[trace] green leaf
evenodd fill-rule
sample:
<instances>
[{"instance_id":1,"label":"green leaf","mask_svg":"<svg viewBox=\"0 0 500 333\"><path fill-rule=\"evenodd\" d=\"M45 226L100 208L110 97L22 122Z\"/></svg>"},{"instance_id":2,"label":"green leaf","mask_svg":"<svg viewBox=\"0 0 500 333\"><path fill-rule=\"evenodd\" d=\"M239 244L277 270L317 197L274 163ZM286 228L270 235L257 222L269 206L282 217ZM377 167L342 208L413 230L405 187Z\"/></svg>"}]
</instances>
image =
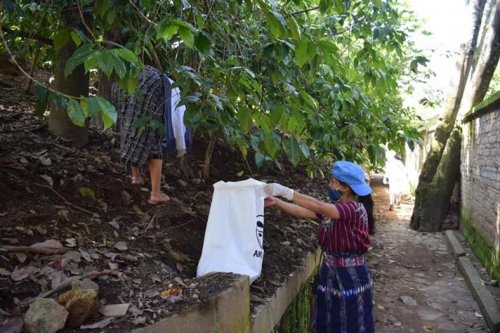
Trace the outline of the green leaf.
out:
<instances>
[{"instance_id":1,"label":"green leaf","mask_svg":"<svg viewBox=\"0 0 500 333\"><path fill-rule=\"evenodd\" d=\"M344 13L345 11L345 7L343 1L344 0L335 0L335 8L338 13Z\"/></svg>"},{"instance_id":2,"label":"green leaf","mask_svg":"<svg viewBox=\"0 0 500 333\"><path fill-rule=\"evenodd\" d=\"M266 160L266 156L259 152L256 152L254 157L255 159L256 166L260 168L261 167L263 166Z\"/></svg>"},{"instance_id":3,"label":"green leaf","mask_svg":"<svg viewBox=\"0 0 500 333\"><path fill-rule=\"evenodd\" d=\"M80 38L79 34L74 31L71 31L70 34L71 35L71 39L72 39L74 43L77 47L81 45L82 41L81 36Z\"/></svg>"},{"instance_id":4,"label":"green leaf","mask_svg":"<svg viewBox=\"0 0 500 333\"><path fill-rule=\"evenodd\" d=\"M138 64L139 62L139 60L136 54L130 50L126 48L117 48L112 50L112 52L121 58L129 62L129 63Z\"/></svg>"},{"instance_id":5,"label":"green leaf","mask_svg":"<svg viewBox=\"0 0 500 333\"><path fill-rule=\"evenodd\" d=\"M194 36L192 31L188 28L183 27L179 27L178 33L181 38L188 48L193 48L194 44Z\"/></svg>"},{"instance_id":6,"label":"green leaf","mask_svg":"<svg viewBox=\"0 0 500 333\"><path fill-rule=\"evenodd\" d=\"M118 77L121 79L126 75L127 71L127 69L123 60L118 56L111 51L111 52L109 52L112 56L114 60L114 65L113 63L114 70Z\"/></svg>"},{"instance_id":7,"label":"green leaf","mask_svg":"<svg viewBox=\"0 0 500 333\"><path fill-rule=\"evenodd\" d=\"M117 113L115 108L110 102L105 99L101 97L94 97L96 98L99 105L104 126L104 130L108 129L109 128L115 123L116 123L117 117Z\"/></svg>"},{"instance_id":8,"label":"green leaf","mask_svg":"<svg viewBox=\"0 0 500 333\"><path fill-rule=\"evenodd\" d=\"M117 14L118 6L113 6L108 12L106 16L106 22L108 25L112 25L116 18Z\"/></svg>"},{"instance_id":9,"label":"green leaf","mask_svg":"<svg viewBox=\"0 0 500 333\"><path fill-rule=\"evenodd\" d=\"M85 99L87 110L89 114L93 117L97 117L100 111L100 107L99 105L96 97L90 97Z\"/></svg>"},{"instance_id":10,"label":"green leaf","mask_svg":"<svg viewBox=\"0 0 500 333\"><path fill-rule=\"evenodd\" d=\"M316 100L309 94L304 90L301 90L299 94L300 94L301 98L305 101L308 106L314 110L317 110L318 108L318 104Z\"/></svg>"},{"instance_id":11,"label":"green leaf","mask_svg":"<svg viewBox=\"0 0 500 333\"><path fill-rule=\"evenodd\" d=\"M36 84L33 88L34 93L37 99L36 98L35 114L39 117L43 116L47 108L48 98L49 94L49 90L47 89L42 85Z\"/></svg>"},{"instance_id":12,"label":"green leaf","mask_svg":"<svg viewBox=\"0 0 500 333\"><path fill-rule=\"evenodd\" d=\"M320 39L317 43L322 52L327 53L331 53L335 54L337 53L339 49L338 49L337 45L330 40L326 39Z\"/></svg>"},{"instance_id":13,"label":"green leaf","mask_svg":"<svg viewBox=\"0 0 500 333\"><path fill-rule=\"evenodd\" d=\"M295 41L299 41L301 38L301 30L297 22L293 16L289 16L288 21L287 19L288 25L292 34L292 36Z\"/></svg>"},{"instance_id":14,"label":"green leaf","mask_svg":"<svg viewBox=\"0 0 500 333\"><path fill-rule=\"evenodd\" d=\"M206 37L203 33L199 33L195 35L194 43L195 47L200 53L205 55L209 53L210 49L210 39Z\"/></svg>"},{"instance_id":15,"label":"green leaf","mask_svg":"<svg viewBox=\"0 0 500 333\"><path fill-rule=\"evenodd\" d=\"M273 158L274 158L279 148L279 146L276 141L274 136L273 133L266 133L264 136L264 146L266 151L272 159Z\"/></svg>"},{"instance_id":16,"label":"green leaf","mask_svg":"<svg viewBox=\"0 0 500 333\"><path fill-rule=\"evenodd\" d=\"M242 106L238 109L237 114L241 128L244 133L248 133L253 123L252 114L251 109L245 106Z\"/></svg>"},{"instance_id":17,"label":"green leaf","mask_svg":"<svg viewBox=\"0 0 500 333\"><path fill-rule=\"evenodd\" d=\"M100 50L96 50L94 53L90 54L84 62L85 73L86 72L87 73L92 69L98 68L101 58L102 54Z\"/></svg>"},{"instance_id":18,"label":"green leaf","mask_svg":"<svg viewBox=\"0 0 500 333\"><path fill-rule=\"evenodd\" d=\"M171 24L164 21L162 21L157 27L157 31L156 38L159 39L163 39L167 42L177 33L179 29L179 25L175 24Z\"/></svg>"},{"instance_id":19,"label":"green leaf","mask_svg":"<svg viewBox=\"0 0 500 333\"><path fill-rule=\"evenodd\" d=\"M77 126L81 127L85 126L85 122L86 118L80 104L77 100L73 99L69 99L67 107L68 109L68 116L73 123Z\"/></svg>"},{"instance_id":20,"label":"green leaf","mask_svg":"<svg viewBox=\"0 0 500 333\"><path fill-rule=\"evenodd\" d=\"M97 15L103 19L104 19L106 15L109 10L113 5L113 1L111 0L97 0L95 4L95 12Z\"/></svg>"},{"instance_id":21,"label":"green leaf","mask_svg":"<svg viewBox=\"0 0 500 333\"><path fill-rule=\"evenodd\" d=\"M96 200L95 192L89 187L79 187L79 192L82 197L89 199L93 201Z\"/></svg>"},{"instance_id":22,"label":"green leaf","mask_svg":"<svg viewBox=\"0 0 500 333\"><path fill-rule=\"evenodd\" d=\"M308 51L309 43L307 40L303 39L299 41L295 48L295 60L298 66L301 67L305 64L310 60Z\"/></svg>"},{"instance_id":23,"label":"green leaf","mask_svg":"<svg viewBox=\"0 0 500 333\"><path fill-rule=\"evenodd\" d=\"M382 7L382 0L372 0L373 2L373 4L374 6L379 8Z\"/></svg>"},{"instance_id":24,"label":"green leaf","mask_svg":"<svg viewBox=\"0 0 500 333\"><path fill-rule=\"evenodd\" d=\"M288 159L292 164L293 166L297 166L297 165L300 161L300 153L301 151L298 142L294 137L290 137L287 142L286 147L286 152Z\"/></svg>"},{"instance_id":25,"label":"green leaf","mask_svg":"<svg viewBox=\"0 0 500 333\"><path fill-rule=\"evenodd\" d=\"M306 143L302 142L300 144L300 148L304 157L307 159L311 157L311 154L309 146Z\"/></svg>"},{"instance_id":26,"label":"green leaf","mask_svg":"<svg viewBox=\"0 0 500 333\"><path fill-rule=\"evenodd\" d=\"M320 0L320 11L321 13L325 13L332 5L332 0Z\"/></svg>"},{"instance_id":27,"label":"green leaf","mask_svg":"<svg viewBox=\"0 0 500 333\"><path fill-rule=\"evenodd\" d=\"M113 71L115 64L115 59L110 52L102 52L102 55L99 63L99 67L109 78L113 72Z\"/></svg>"},{"instance_id":28,"label":"green leaf","mask_svg":"<svg viewBox=\"0 0 500 333\"><path fill-rule=\"evenodd\" d=\"M181 100L181 104L188 103L193 103L191 104L199 103L201 100L201 94L199 93L195 93L195 94L182 97Z\"/></svg>"},{"instance_id":29,"label":"green leaf","mask_svg":"<svg viewBox=\"0 0 500 333\"><path fill-rule=\"evenodd\" d=\"M286 108L282 105L278 105L271 109L270 115L271 123L273 127L277 127L279 124L283 116L285 109Z\"/></svg>"},{"instance_id":30,"label":"green leaf","mask_svg":"<svg viewBox=\"0 0 500 333\"><path fill-rule=\"evenodd\" d=\"M64 75L67 77L73 72L75 68L83 63L92 53L97 51L92 49L94 45L90 44L84 44L82 47L78 48L68 60L66 63L64 71Z\"/></svg>"},{"instance_id":31,"label":"green leaf","mask_svg":"<svg viewBox=\"0 0 500 333\"><path fill-rule=\"evenodd\" d=\"M67 28L61 30L55 35L54 40L54 46L56 50L58 50L64 46L65 44L69 42L70 38L70 32L71 30Z\"/></svg>"},{"instance_id":32,"label":"green leaf","mask_svg":"<svg viewBox=\"0 0 500 333\"><path fill-rule=\"evenodd\" d=\"M281 14L278 13L274 11L265 9L267 10L264 10L269 27L273 36L277 38L279 38L283 36L285 32L285 26L286 22Z\"/></svg>"},{"instance_id":33,"label":"green leaf","mask_svg":"<svg viewBox=\"0 0 500 333\"><path fill-rule=\"evenodd\" d=\"M201 30L202 29L205 27L205 23L204 20L203 15L199 14L201 13L196 13L195 19L197 27L197 28Z\"/></svg>"},{"instance_id":34,"label":"green leaf","mask_svg":"<svg viewBox=\"0 0 500 333\"><path fill-rule=\"evenodd\" d=\"M53 105L54 107L62 109L67 109L68 99L58 94L57 94L50 92L48 94L48 99L49 103Z\"/></svg>"}]
</instances>

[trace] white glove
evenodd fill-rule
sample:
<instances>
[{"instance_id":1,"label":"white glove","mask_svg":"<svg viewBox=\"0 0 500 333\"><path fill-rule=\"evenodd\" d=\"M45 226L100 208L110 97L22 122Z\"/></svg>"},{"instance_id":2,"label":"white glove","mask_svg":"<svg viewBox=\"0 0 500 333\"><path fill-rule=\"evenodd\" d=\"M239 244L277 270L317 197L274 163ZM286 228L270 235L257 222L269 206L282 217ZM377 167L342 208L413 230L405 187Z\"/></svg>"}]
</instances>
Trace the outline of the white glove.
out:
<instances>
[{"instance_id":1,"label":"white glove","mask_svg":"<svg viewBox=\"0 0 500 333\"><path fill-rule=\"evenodd\" d=\"M291 201L293 198L294 190L277 183L272 183L270 184L265 184L264 189L265 193L269 196L280 196L286 199Z\"/></svg>"}]
</instances>

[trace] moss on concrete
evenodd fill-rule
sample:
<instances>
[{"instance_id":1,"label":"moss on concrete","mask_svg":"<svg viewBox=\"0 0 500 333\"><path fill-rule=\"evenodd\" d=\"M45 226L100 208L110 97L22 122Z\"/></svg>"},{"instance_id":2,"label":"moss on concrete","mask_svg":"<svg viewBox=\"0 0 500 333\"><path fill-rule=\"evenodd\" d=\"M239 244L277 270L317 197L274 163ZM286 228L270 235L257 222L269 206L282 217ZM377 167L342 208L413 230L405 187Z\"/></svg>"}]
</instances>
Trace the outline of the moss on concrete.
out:
<instances>
[{"instance_id":1,"label":"moss on concrete","mask_svg":"<svg viewBox=\"0 0 500 333\"><path fill-rule=\"evenodd\" d=\"M281 319L280 324L273 331L273 333L296 333L309 332L312 318L312 302L313 298L312 289L312 283L316 274L312 274L312 278L308 282L304 284L303 288L289 307Z\"/></svg>"},{"instance_id":2,"label":"moss on concrete","mask_svg":"<svg viewBox=\"0 0 500 333\"><path fill-rule=\"evenodd\" d=\"M465 238L472 250L488 273L495 280L500 281L500 249L497 248L483 236L474 223L472 216L463 209L462 208L461 217L461 221Z\"/></svg>"}]
</instances>

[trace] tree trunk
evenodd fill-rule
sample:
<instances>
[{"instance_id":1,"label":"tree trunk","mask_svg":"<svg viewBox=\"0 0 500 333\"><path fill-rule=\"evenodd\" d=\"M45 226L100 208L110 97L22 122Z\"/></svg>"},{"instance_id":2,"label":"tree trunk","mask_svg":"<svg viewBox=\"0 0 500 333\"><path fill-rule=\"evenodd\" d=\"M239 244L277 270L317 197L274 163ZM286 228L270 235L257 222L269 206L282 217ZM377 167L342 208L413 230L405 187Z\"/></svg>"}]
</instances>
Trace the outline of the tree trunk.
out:
<instances>
[{"instance_id":1,"label":"tree trunk","mask_svg":"<svg viewBox=\"0 0 500 333\"><path fill-rule=\"evenodd\" d=\"M410 228L421 231L436 231L441 229L442 222L448 213L454 184L459 177L460 167L460 159L456 160L460 153L460 140L455 143L456 138L452 137L448 141L442 157L439 161L437 171L430 184L423 184L420 189L419 206L415 205ZM500 57L500 3L487 9L492 11L485 17L492 17L484 27L480 44L476 53L476 58L473 65L474 70L470 74L465 91L459 110L459 117L470 111L472 107L482 101L486 93ZM453 136L459 135L455 134L459 129L457 124Z\"/></svg>"},{"instance_id":2,"label":"tree trunk","mask_svg":"<svg viewBox=\"0 0 500 333\"><path fill-rule=\"evenodd\" d=\"M203 166L203 175L206 180L210 175L210 170L211 160L217 139L217 137L215 134L211 134L208 145L205 152L205 156Z\"/></svg>"},{"instance_id":3,"label":"tree trunk","mask_svg":"<svg viewBox=\"0 0 500 333\"><path fill-rule=\"evenodd\" d=\"M423 208L418 212L420 223L418 230L425 232L437 231L441 230L441 226L448 212L450 204L450 199L452 195L455 184L459 180L460 169L461 130L459 126L453 131L448 140L441 160L431 183L426 184L421 199Z\"/></svg>"},{"instance_id":4,"label":"tree trunk","mask_svg":"<svg viewBox=\"0 0 500 333\"><path fill-rule=\"evenodd\" d=\"M87 98L89 90L89 76L85 75L84 66L78 66L71 75L65 78L64 71L65 65L68 60L76 49L76 46L71 39L64 46L57 50L55 54L54 71L54 89L64 94L77 97L83 96ZM79 127L72 123L67 113L67 109L52 105L48 121L49 129L54 135L72 143L77 146L82 146L88 143L88 129L85 127ZM83 31L86 29L83 24L77 7L63 9L61 16L62 27L78 28Z\"/></svg>"},{"instance_id":5,"label":"tree trunk","mask_svg":"<svg viewBox=\"0 0 500 333\"><path fill-rule=\"evenodd\" d=\"M477 56L473 65L474 71L472 72L470 89L467 93L466 98L460 111L460 116L464 115L484 99L497 66L500 56L500 3L496 3L488 15L488 23L490 24L485 27L485 31L480 45L481 51Z\"/></svg>"},{"instance_id":6,"label":"tree trunk","mask_svg":"<svg viewBox=\"0 0 500 333\"><path fill-rule=\"evenodd\" d=\"M420 230L421 218L421 210L426 209L426 202L428 185L433 179L442 157L443 152L447 141L453 129L460 107L471 68L480 30L482 17L485 4L485 0L476 0L469 4L472 9L472 21L470 39L463 43L461 48L462 52L457 61L457 67L458 79L450 91L443 109L443 114L434 135L431 139L430 150L422 168L416 190L416 195L414 209L409 227L415 230Z\"/></svg>"},{"instance_id":7,"label":"tree trunk","mask_svg":"<svg viewBox=\"0 0 500 333\"><path fill-rule=\"evenodd\" d=\"M427 209L428 196L432 194L426 192L430 189L429 185L433 179L442 157L445 146L453 127L459 108L460 102L459 98L461 99L463 94L467 77L465 75L467 71L465 70L467 59L466 54L462 54L461 63L457 64L459 75L459 79L453 90L453 94L448 97L445 107L445 115L442 117L434 135L431 139L430 149L419 176L419 180L415 194L415 201L414 208L410 223L410 228L421 231L420 226L422 222L422 210Z\"/></svg>"}]
</instances>

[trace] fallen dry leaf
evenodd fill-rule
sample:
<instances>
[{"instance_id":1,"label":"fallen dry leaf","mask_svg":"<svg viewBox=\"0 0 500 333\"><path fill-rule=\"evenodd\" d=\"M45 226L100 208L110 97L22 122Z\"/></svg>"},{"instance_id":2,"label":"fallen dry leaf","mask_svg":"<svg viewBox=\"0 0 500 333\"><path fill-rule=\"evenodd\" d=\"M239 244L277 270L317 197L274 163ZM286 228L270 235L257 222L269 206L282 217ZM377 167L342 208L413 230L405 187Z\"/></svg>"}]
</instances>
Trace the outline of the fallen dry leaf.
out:
<instances>
[{"instance_id":1,"label":"fallen dry leaf","mask_svg":"<svg viewBox=\"0 0 500 333\"><path fill-rule=\"evenodd\" d=\"M29 277L32 273L36 271L36 268L32 266L26 266L28 267L21 268L17 268L12 272L10 276L12 280L17 282L20 281L21 281Z\"/></svg>"},{"instance_id":2,"label":"fallen dry leaf","mask_svg":"<svg viewBox=\"0 0 500 333\"><path fill-rule=\"evenodd\" d=\"M112 260L113 262L119 254L114 252L107 252L103 254L105 255L104 256Z\"/></svg>"},{"instance_id":3,"label":"fallen dry leaf","mask_svg":"<svg viewBox=\"0 0 500 333\"><path fill-rule=\"evenodd\" d=\"M59 210L56 215L58 220L62 222L67 221L65 222L69 222L70 221L69 216L69 211L65 209L61 209L63 210Z\"/></svg>"},{"instance_id":4,"label":"fallen dry leaf","mask_svg":"<svg viewBox=\"0 0 500 333\"><path fill-rule=\"evenodd\" d=\"M109 224L114 228L117 230L121 229L120 228L120 226L118 222L114 220L107 223Z\"/></svg>"},{"instance_id":5,"label":"fallen dry leaf","mask_svg":"<svg viewBox=\"0 0 500 333\"><path fill-rule=\"evenodd\" d=\"M88 252L84 250L80 249L79 250L79 251L82 257L88 262L94 261L93 260Z\"/></svg>"},{"instance_id":6,"label":"fallen dry leaf","mask_svg":"<svg viewBox=\"0 0 500 333\"><path fill-rule=\"evenodd\" d=\"M120 317L126 315L130 305L130 303L123 303L121 304L116 304L104 305L100 306L99 311L103 316L110 317Z\"/></svg>"},{"instance_id":7,"label":"fallen dry leaf","mask_svg":"<svg viewBox=\"0 0 500 333\"><path fill-rule=\"evenodd\" d=\"M53 180L50 176L46 175L40 175L41 179L42 177L46 182L47 180L47 182L52 189L53 185Z\"/></svg>"},{"instance_id":8,"label":"fallen dry leaf","mask_svg":"<svg viewBox=\"0 0 500 333\"><path fill-rule=\"evenodd\" d=\"M76 247L77 245L77 240L74 238L67 238L69 239L65 239L65 245L72 248L72 247Z\"/></svg>"},{"instance_id":9,"label":"fallen dry leaf","mask_svg":"<svg viewBox=\"0 0 500 333\"><path fill-rule=\"evenodd\" d=\"M128 246L126 242L122 241L117 242L114 246L114 248L115 248L121 251L125 251L128 250Z\"/></svg>"},{"instance_id":10,"label":"fallen dry leaf","mask_svg":"<svg viewBox=\"0 0 500 333\"><path fill-rule=\"evenodd\" d=\"M182 299L182 288L180 287L175 287L171 288L168 288L160 292L160 298L164 299L170 302L174 303Z\"/></svg>"},{"instance_id":11,"label":"fallen dry leaf","mask_svg":"<svg viewBox=\"0 0 500 333\"><path fill-rule=\"evenodd\" d=\"M17 259L20 263L24 263L27 259L27 255L23 253L15 253Z\"/></svg>"},{"instance_id":12,"label":"fallen dry leaf","mask_svg":"<svg viewBox=\"0 0 500 333\"><path fill-rule=\"evenodd\" d=\"M108 267L112 270L118 270L119 267L117 263L109 262L108 263Z\"/></svg>"},{"instance_id":13,"label":"fallen dry leaf","mask_svg":"<svg viewBox=\"0 0 500 333\"><path fill-rule=\"evenodd\" d=\"M0 324L0 332L5 333L19 333L23 332L24 321L22 317L17 317L15 318L9 319L5 321L1 326Z\"/></svg>"},{"instance_id":14,"label":"fallen dry leaf","mask_svg":"<svg viewBox=\"0 0 500 333\"><path fill-rule=\"evenodd\" d=\"M32 248L42 249L46 250L50 252L56 253L63 249L63 246L59 241L52 239L39 243L35 243L30 246Z\"/></svg>"},{"instance_id":15,"label":"fallen dry leaf","mask_svg":"<svg viewBox=\"0 0 500 333\"><path fill-rule=\"evenodd\" d=\"M59 271L55 271L50 275L51 283L51 288L53 289L60 285L61 283L67 279L67 278L66 274L62 271L58 270Z\"/></svg>"},{"instance_id":16,"label":"fallen dry leaf","mask_svg":"<svg viewBox=\"0 0 500 333\"><path fill-rule=\"evenodd\" d=\"M65 253L63 257L67 260L67 262L73 261L78 263L82 261L81 260L82 256L80 252L75 251L72 251Z\"/></svg>"}]
</instances>

